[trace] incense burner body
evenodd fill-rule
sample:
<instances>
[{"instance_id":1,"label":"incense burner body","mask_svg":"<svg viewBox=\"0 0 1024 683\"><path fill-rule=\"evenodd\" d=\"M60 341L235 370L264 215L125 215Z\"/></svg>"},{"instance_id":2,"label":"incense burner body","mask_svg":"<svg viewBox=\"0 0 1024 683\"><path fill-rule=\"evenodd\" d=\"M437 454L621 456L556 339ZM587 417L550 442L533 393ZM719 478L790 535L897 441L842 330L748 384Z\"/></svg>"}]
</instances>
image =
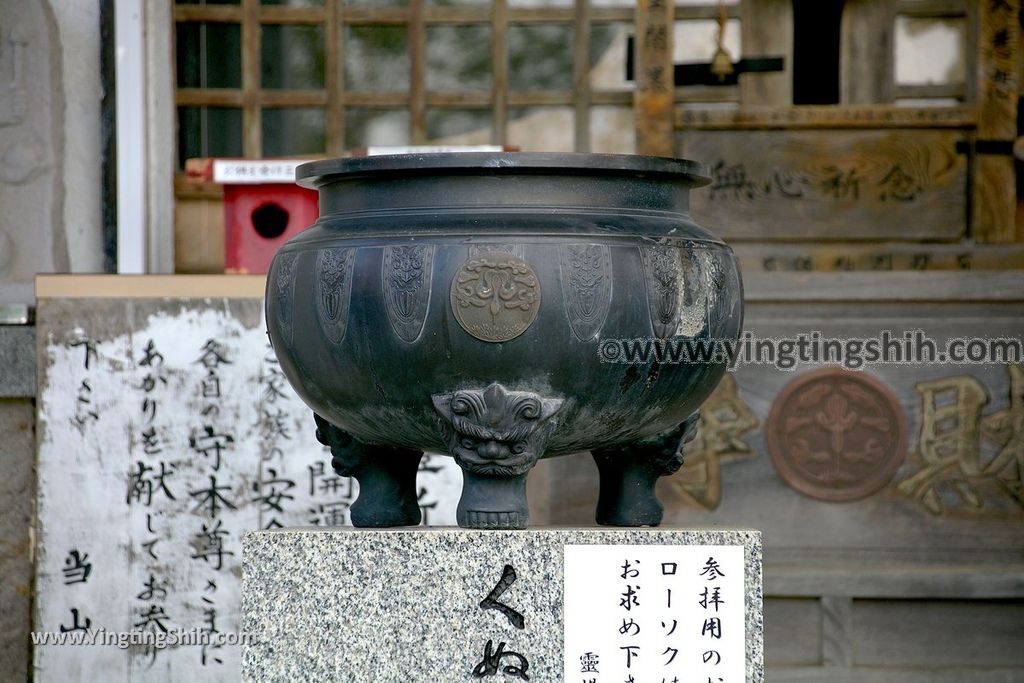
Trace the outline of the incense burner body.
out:
<instances>
[{"instance_id":1,"label":"incense burner body","mask_svg":"<svg viewBox=\"0 0 1024 683\"><path fill-rule=\"evenodd\" d=\"M360 478L362 521L369 526L412 522L413 505L386 493L378 506L363 479L396 490L416 476L378 470L407 470L424 450L453 455L466 475L458 522L464 526L510 528L525 526L525 475L539 458L592 450L601 468L606 523L637 523L635 516L614 512L630 502L613 500L628 481L678 467L682 441L692 433L695 412L726 371L724 358L700 363L653 357L662 342L738 338L742 321L742 288L732 250L689 218L689 189L706 182L697 163L671 159L599 155L468 153L375 157L314 162L298 169L300 183L319 189L320 219L277 252L268 276L266 302L268 331L286 376L317 417L318 437L333 448L335 469ZM628 359L647 348L651 357ZM661 455L638 456L645 447Z\"/></svg>"}]
</instances>

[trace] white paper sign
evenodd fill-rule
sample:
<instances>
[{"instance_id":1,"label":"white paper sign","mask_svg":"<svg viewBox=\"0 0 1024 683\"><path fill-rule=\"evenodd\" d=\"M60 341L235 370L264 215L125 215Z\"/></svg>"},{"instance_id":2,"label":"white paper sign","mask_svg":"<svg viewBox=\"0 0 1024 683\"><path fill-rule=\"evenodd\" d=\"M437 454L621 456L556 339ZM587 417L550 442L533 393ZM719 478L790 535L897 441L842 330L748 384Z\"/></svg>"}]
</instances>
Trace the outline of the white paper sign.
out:
<instances>
[{"instance_id":1,"label":"white paper sign","mask_svg":"<svg viewBox=\"0 0 1024 683\"><path fill-rule=\"evenodd\" d=\"M449 146L427 145L417 145L415 146L373 146L367 147L366 156L410 154L453 153L480 152L501 152L504 148L499 145L453 145Z\"/></svg>"},{"instance_id":2,"label":"white paper sign","mask_svg":"<svg viewBox=\"0 0 1024 683\"><path fill-rule=\"evenodd\" d=\"M41 681L229 681L240 677L240 648L232 638L240 631L241 536L249 530L296 526L349 524L349 507L359 491L355 481L332 472L330 451L315 441L312 414L290 388L269 345L256 300L226 302L170 300L145 304L154 311L145 317L132 302L76 300L73 315L96 324L69 325L39 309L44 348L39 417L37 587L35 630L40 637L70 637L35 644L35 679ZM462 472L450 457L425 456L418 477L421 508L428 524L453 525ZM130 640L139 636L167 638L165 648ZM130 331L110 333L111 326Z\"/></svg>"},{"instance_id":3,"label":"white paper sign","mask_svg":"<svg viewBox=\"0 0 1024 683\"><path fill-rule=\"evenodd\" d=\"M310 160L215 160L213 166L213 179L215 183L234 184L295 183L295 168Z\"/></svg>"},{"instance_id":4,"label":"white paper sign","mask_svg":"<svg viewBox=\"0 0 1024 683\"><path fill-rule=\"evenodd\" d=\"M739 546L621 545L567 545L564 552L565 682L573 683L743 683L745 674L744 549Z\"/></svg>"}]
</instances>

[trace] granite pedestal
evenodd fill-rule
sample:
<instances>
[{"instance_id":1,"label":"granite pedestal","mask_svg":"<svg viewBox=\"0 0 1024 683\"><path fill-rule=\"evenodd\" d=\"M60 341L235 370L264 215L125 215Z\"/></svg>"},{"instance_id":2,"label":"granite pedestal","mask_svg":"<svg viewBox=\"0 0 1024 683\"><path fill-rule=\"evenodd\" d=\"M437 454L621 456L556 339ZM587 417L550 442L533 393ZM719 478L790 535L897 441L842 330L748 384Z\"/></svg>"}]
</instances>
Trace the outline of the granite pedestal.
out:
<instances>
[{"instance_id":1,"label":"granite pedestal","mask_svg":"<svg viewBox=\"0 0 1024 683\"><path fill-rule=\"evenodd\" d=\"M370 530L316 528L253 532L243 540L243 629L252 639L243 649L243 681L433 682L444 681L613 681L611 671L623 663L632 632L619 633L618 618L643 623L646 639L659 629L666 648L635 650L634 666L673 659L678 683L705 682L699 651L724 650L714 639L714 605L701 600L696 588L716 586L705 565L715 564L732 576L725 604L732 600L734 620L724 627L743 636L729 663L739 674L724 681L763 681L761 533L748 530L603 529L533 529L522 531L484 531L434 528ZM592 597L576 589L595 580L593 600L615 624L599 625L586 615ZM680 580L702 582L668 595L668 607L663 607L669 571L676 572L676 562L678 558ZM566 641L594 631L595 639L565 655ZM639 617L639 605L650 606L656 600L667 617ZM636 590L632 613L618 596ZM565 572L571 554L569 587L574 599L567 604ZM713 559L714 554L735 558L730 564ZM598 645L601 637L614 644L601 651ZM599 581L615 582L601 594ZM617 546L606 549L580 546Z\"/></svg>"}]
</instances>

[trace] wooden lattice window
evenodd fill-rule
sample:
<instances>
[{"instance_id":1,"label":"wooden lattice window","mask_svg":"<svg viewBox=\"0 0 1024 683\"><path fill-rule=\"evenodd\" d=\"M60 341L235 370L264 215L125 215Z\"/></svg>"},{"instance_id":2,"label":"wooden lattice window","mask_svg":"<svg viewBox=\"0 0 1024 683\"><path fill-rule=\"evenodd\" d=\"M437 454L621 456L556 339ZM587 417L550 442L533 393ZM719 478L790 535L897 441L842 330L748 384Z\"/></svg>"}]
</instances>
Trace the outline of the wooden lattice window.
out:
<instances>
[{"instance_id":1,"label":"wooden lattice window","mask_svg":"<svg viewBox=\"0 0 1024 683\"><path fill-rule=\"evenodd\" d=\"M528 150L633 152L633 84L625 80L626 36L633 28L635 6L630 0L314 0L284 4L239 0L222 4L178 2L175 6L179 161L195 156L336 155L354 147L379 144L467 143L515 145Z\"/></svg>"}]
</instances>

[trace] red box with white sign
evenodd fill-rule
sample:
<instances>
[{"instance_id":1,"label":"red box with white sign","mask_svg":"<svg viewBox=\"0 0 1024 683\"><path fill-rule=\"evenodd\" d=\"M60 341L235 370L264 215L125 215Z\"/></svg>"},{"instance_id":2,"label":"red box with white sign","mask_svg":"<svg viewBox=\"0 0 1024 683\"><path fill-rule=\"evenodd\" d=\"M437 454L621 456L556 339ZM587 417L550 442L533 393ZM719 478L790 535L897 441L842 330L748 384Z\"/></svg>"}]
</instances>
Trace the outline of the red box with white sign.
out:
<instances>
[{"instance_id":1,"label":"red box with white sign","mask_svg":"<svg viewBox=\"0 0 1024 683\"><path fill-rule=\"evenodd\" d=\"M213 165L213 180L224 187L225 244L224 263L226 272L265 274L276 251L289 239L311 225L318 217L318 200L316 191L294 185L294 168L305 161L292 160L216 160Z\"/></svg>"}]
</instances>

